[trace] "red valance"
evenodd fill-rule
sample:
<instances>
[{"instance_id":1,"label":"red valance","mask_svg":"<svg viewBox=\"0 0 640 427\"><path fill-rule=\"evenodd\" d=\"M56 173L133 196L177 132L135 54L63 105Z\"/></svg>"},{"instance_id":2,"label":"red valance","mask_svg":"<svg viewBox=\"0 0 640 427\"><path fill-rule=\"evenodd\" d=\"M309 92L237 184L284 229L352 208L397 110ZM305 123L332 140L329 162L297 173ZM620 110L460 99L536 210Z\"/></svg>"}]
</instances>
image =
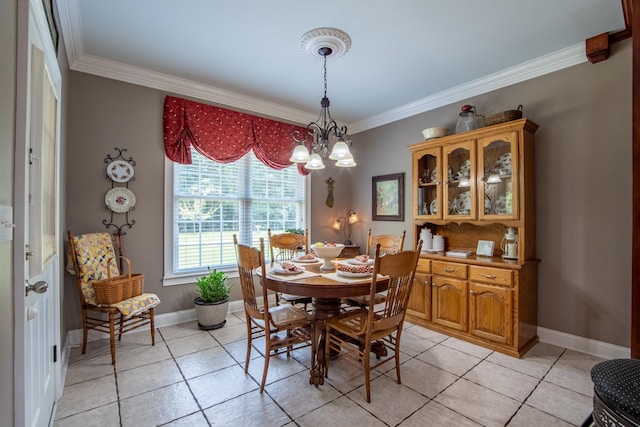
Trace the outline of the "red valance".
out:
<instances>
[{"instance_id":1,"label":"red valance","mask_svg":"<svg viewBox=\"0 0 640 427\"><path fill-rule=\"evenodd\" d=\"M166 96L165 100L163 120L165 153L172 161L183 164L191 164L191 145L203 155L217 162L228 163L238 160L252 149L259 160L269 167L280 170L293 164L288 160L296 144L292 137L294 131L304 134L305 128L187 100L170 96ZM298 164L298 171L304 175L309 173L302 164Z\"/></svg>"}]
</instances>

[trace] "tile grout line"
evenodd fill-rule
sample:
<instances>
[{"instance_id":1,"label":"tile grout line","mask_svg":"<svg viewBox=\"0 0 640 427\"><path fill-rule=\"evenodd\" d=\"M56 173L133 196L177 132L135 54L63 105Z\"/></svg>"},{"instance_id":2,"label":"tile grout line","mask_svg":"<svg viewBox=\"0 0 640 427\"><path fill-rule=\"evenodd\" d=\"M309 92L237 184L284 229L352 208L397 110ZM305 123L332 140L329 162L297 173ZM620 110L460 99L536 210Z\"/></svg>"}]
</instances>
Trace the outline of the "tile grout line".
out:
<instances>
[{"instance_id":1,"label":"tile grout line","mask_svg":"<svg viewBox=\"0 0 640 427\"><path fill-rule=\"evenodd\" d=\"M521 409L525 405L527 401L535 391L554 366L555 366L562 356L566 351L564 348L563 350L553 363L545 373L538 381L535 387L531 391L523 400L517 409L507 421L505 426L508 426L515 416ZM532 406L532 407L541 411L557 419L561 419L551 414L549 414L539 409ZM561 420L564 421L566 420Z\"/></svg>"}]
</instances>

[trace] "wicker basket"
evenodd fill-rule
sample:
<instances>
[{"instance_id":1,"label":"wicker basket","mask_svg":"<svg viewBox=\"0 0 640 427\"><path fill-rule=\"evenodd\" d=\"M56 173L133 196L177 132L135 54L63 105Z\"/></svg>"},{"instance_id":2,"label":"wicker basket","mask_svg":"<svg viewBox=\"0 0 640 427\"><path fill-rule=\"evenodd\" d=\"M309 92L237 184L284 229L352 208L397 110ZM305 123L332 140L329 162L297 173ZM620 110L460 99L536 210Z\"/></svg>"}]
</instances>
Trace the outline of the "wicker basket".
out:
<instances>
[{"instance_id":1,"label":"wicker basket","mask_svg":"<svg viewBox=\"0 0 640 427\"><path fill-rule=\"evenodd\" d=\"M131 274L131 263L128 258L121 256L127 263L127 274L122 274L111 278L110 269L107 267L107 279L100 280L92 282L95 292L97 304L112 304L143 294L143 284L144 274ZM116 260L113 258L109 258L107 264Z\"/></svg>"},{"instance_id":2,"label":"wicker basket","mask_svg":"<svg viewBox=\"0 0 640 427\"><path fill-rule=\"evenodd\" d=\"M498 124L522 118L523 113L522 112L522 105L519 105L516 110L509 110L496 114L484 117L484 125L489 126Z\"/></svg>"}]
</instances>

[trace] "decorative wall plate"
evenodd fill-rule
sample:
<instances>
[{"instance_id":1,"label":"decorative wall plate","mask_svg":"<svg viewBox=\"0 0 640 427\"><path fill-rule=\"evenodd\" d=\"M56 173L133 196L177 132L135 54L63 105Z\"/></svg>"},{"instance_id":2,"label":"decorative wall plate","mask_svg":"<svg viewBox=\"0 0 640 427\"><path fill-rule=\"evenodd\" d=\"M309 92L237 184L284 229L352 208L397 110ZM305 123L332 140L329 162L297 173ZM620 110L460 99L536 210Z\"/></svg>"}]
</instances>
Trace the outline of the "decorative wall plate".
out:
<instances>
[{"instance_id":1,"label":"decorative wall plate","mask_svg":"<svg viewBox=\"0 0 640 427\"><path fill-rule=\"evenodd\" d=\"M123 187L114 187L107 192L105 196L105 203L108 208L112 211L118 213L126 213L134 207L136 202L136 198L134 194L130 189Z\"/></svg>"},{"instance_id":2,"label":"decorative wall plate","mask_svg":"<svg viewBox=\"0 0 640 427\"><path fill-rule=\"evenodd\" d=\"M126 161L122 160L115 160L108 164L106 172L108 177L115 182L121 183L125 183L130 181L134 175L134 169L132 165Z\"/></svg>"}]
</instances>

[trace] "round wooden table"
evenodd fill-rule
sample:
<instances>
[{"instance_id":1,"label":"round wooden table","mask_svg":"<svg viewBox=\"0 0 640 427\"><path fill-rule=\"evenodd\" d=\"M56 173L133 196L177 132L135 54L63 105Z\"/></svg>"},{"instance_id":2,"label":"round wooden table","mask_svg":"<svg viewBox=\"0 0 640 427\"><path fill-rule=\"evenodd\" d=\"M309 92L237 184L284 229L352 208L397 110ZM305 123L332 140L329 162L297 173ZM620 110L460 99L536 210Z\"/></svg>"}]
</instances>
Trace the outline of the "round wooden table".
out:
<instances>
[{"instance_id":1,"label":"round wooden table","mask_svg":"<svg viewBox=\"0 0 640 427\"><path fill-rule=\"evenodd\" d=\"M288 276L282 276L278 279L271 278L268 273L265 282L268 289L279 292L308 297L312 298L313 313L315 317L315 329L314 342L312 348L311 374L310 383L316 385L324 384L325 370L325 320L340 313L341 299L345 297L369 295L371 281L356 283L344 283L322 276L316 276L296 279L296 275ZM332 273L336 271L320 270L321 263L304 265L306 271L321 274ZM388 279L379 277L376 283L376 292L387 290Z\"/></svg>"}]
</instances>

